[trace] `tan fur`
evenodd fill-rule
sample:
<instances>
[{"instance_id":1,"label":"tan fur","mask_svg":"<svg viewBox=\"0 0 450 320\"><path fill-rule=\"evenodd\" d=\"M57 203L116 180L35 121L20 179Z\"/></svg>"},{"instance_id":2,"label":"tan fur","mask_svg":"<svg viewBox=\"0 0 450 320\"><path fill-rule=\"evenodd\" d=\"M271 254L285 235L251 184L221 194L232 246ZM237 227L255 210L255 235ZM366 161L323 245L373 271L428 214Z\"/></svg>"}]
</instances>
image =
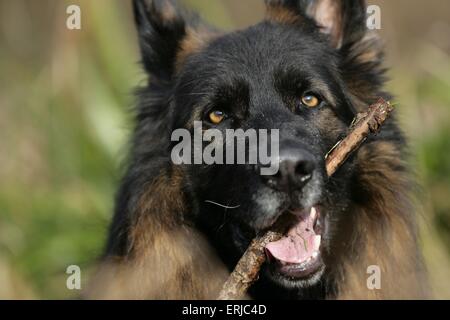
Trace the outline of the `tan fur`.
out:
<instances>
[{"instance_id":1,"label":"tan fur","mask_svg":"<svg viewBox=\"0 0 450 320\"><path fill-rule=\"evenodd\" d=\"M208 42L212 40L216 36L215 34L203 29L199 29L187 28L186 32L186 36L184 38L181 42L179 50L177 54L175 65L176 65L176 70L179 71L189 56L199 51L206 46Z\"/></svg>"},{"instance_id":2,"label":"tan fur","mask_svg":"<svg viewBox=\"0 0 450 320\"><path fill-rule=\"evenodd\" d=\"M379 60L381 56L383 49L383 44L380 38L376 32L372 31L367 31L364 37L354 45L354 46L350 51L354 56L355 61L360 64L364 64Z\"/></svg>"},{"instance_id":3,"label":"tan fur","mask_svg":"<svg viewBox=\"0 0 450 320\"><path fill-rule=\"evenodd\" d=\"M266 19L270 21L271 21L283 24L295 24L300 22L301 21L301 17L297 14L296 14L287 8L281 5L272 4L267 7Z\"/></svg>"},{"instance_id":4,"label":"tan fur","mask_svg":"<svg viewBox=\"0 0 450 320\"><path fill-rule=\"evenodd\" d=\"M164 21L172 21L176 19L177 15L175 7L168 1L166 0L163 2L163 6L161 12L161 16Z\"/></svg>"},{"instance_id":5,"label":"tan fur","mask_svg":"<svg viewBox=\"0 0 450 320\"><path fill-rule=\"evenodd\" d=\"M359 218L355 224L364 244L360 255L355 255L351 261L347 261L343 269L342 278L342 284L339 289L339 299L415 299L427 297L427 289L424 285L424 274L417 250L415 225L411 223L413 214L413 208L410 204L409 193L411 186L411 181L391 168L395 166L403 165L400 154L395 145L387 142L376 142L363 147L358 154L360 181L370 196L370 202L368 206L358 207L356 212ZM372 265L378 265L381 269L381 290L368 290L366 282L368 277L367 268ZM384 221L380 225L379 221Z\"/></svg>"},{"instance_id":6,"label":"tan fur","mask_svg":"<svg viewBox=\"0 0 450 320\"><path fill-rule=\"evenodd\" d=\"M94 282L87 292L87 296L94 299L212 299L216 298L221 287L228 275L227 271L203 236L189 226L184 220L184 202L181 188L182 180L182 172L176 168L171 174L163 173L151 185L141 198L141 203L137 218L130 231L130 243L129 254L127 258L119 259L113 259L103 265L98 271Z\"/></svg>"},{"instance_id":7,"label":"tan fur","mask_svg":"<svg viewBox=\"0 0 450 320\"><path fill-rule=\"evenodd\" d=\"M375 32L370 31L359 41L353 44L352 48L348 52L348 56L346 56L346 64L353 65L359 65L363 70L370 69L371 72L383 73L383 70L379 62L381 61L383 54L383 42ZM363 74L354 74L351 72L343 73L349 90L357 99L364 101L374 101L378 99L377 92L370 83L365 80ZM362 107L365 107L365 103L362 103Z\"/></svg>"},{"instance_id":8,"label":"tan fur","mask_svg":"<svg viewBox=\"0 0 450 320\"><path fill-rule=\"evenodd\" d=\"M93 299L215 299L228 274L224 267L215 255L206 240L194 230L185 226L181 226L175 231L160 230L152 243L148 243L146 248L141 251L135 251L133 257L121 260L117 259L104 264L97 273L96 280L88 291L88 296ZM150 226L146 232L153 232Z\"/></svg>"}]
</instances>

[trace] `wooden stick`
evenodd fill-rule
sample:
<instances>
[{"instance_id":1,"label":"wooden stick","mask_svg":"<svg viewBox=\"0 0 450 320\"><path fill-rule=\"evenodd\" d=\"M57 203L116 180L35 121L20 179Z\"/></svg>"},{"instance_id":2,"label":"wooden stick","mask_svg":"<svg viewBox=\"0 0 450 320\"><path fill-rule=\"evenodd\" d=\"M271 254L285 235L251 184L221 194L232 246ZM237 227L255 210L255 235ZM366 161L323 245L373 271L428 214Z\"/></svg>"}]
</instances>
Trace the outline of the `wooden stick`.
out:
<instances>
[{"instance_id":1,"label":"wooden stick","mask_svg":"<svg viewBox=\"0 0 450 320\"><path fill-rule=\"evenodd\" d=\"M388 102L381 98L376 103L370 106L366 112L357 115L350 128L350 132L345 139L341 140L326 156L326 168L328 176L332 176L354 151L358 149L361 145L366 140L370 133L374 134L378 133L381 127L393 110L393 106Z\"/></svg>"},{"instance_id":2,"label":"wooden stick","mask_svg":"<svg viewBox=\"0 0 450 320\"><path fill-rule=\"evenodd\" d=\"M357 150L370 134L377 134L384 123L387 119L394 108L390 103L381 98L376 103L370 106L366 112L358 114L349 129L349 134L334 147L326 156L326 168L328 176L332 176L356 149ZM280 240L283 236L282 223L277 222L273 229L262 236L255 238L239 261L234 270L225 283L218 297L219 300L235 300L243 297L250 286L258 279L258 275L261 267L265 261L266 257L264 249L268 243Z\"/></svg>"},{"instance_id":3,"label":"wooden stick","mask_svg":"<svg viewBox=\"0 0 450 320\"><path fill-rule=\"evenodd\" d=\"M227 280L222 289L218 298L218 300L236 300L243 296L250 286L257 280L259 271L266 259L264 250L265 246L271 242L280 240L284 234L270 231L261 237L255 238L244 254Z\"/></svg>"}]
</instances>

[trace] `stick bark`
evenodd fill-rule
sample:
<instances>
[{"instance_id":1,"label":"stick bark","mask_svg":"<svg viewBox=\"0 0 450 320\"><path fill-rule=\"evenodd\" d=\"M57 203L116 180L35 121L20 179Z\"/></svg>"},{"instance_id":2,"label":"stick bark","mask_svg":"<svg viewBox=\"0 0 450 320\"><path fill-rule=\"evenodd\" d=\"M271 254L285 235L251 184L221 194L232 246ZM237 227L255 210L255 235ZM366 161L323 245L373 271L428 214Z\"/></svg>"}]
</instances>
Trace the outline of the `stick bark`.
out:
<instances>
[{"instance_id":1,"label":"stick bark","mask_svg":"<svg viewBox=\"0 0 450 320\"><path fill-rule=\"evenodd\" d=\"M377 134L393 110L393 106L381 97L377 102L369 107L366 112L357 115L349 129L348 135L335 146L326 156L326 169L328 176L332 176L354 151L356 151L364 142L370 134ZM246 251L225 283L218 297L219 300L235 300L243 297L251 285L258 279L258 275L261 267L265 261L266 257L264 249L268 243L279 240L283 237L282 222L277 222L272 230L261 236L254 239Z\"/></svg>"}]
</instances>

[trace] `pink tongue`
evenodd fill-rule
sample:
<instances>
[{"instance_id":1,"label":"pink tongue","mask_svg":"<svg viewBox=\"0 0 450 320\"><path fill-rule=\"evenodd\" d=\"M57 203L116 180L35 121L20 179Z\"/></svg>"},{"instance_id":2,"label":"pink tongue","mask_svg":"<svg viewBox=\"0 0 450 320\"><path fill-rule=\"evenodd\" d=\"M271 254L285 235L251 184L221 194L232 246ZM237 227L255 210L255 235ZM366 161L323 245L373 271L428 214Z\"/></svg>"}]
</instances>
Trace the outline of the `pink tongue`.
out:
<instances>
[{"instance_id":1,"label":"pink tongue","mask_svg":"<svg viewBox=\"0 0 450 320\"><path fill-rule=\"evenodd\" d=\"M314 223L317 215L313 209L308 217L304 220L300 220L299 223L289 230L287 236L278 241L272 242L266 246L266 250L275 258L281 262L286 263L299 264L306 261L313 256L313 254L319 250L321 240L321 236L316 234L313 229Z\"/></svg>"}]
</instances>

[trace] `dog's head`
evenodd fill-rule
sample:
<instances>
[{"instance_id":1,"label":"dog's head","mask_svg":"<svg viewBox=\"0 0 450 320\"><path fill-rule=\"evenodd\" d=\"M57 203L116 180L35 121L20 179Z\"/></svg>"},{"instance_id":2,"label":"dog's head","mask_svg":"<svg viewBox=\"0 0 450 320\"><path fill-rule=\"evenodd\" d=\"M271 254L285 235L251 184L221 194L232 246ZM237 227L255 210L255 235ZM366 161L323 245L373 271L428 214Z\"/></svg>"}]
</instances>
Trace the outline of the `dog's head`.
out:
<instances>
[{"instance_id":1,"label":"dog's head","mask_svg":"<svg viewBox=\"0 0 450 320\"><path fill-rule=\"evenodd\" d=\"M176 143L170 141L173 130L184 128L194 135L196 121L202 122L202 129L216 129L214 143L224 145L230 144L226 129L278 129L277 156L270 160L276 162L277 171L270 175L261 175L261 162L249 163L250 148L239 151L247 156L245 164L208 164L194 161L196 148L184 149L194 164L181 164L186 176L184 189L190 202L191 219L207 234L230 267L234 265L254 236L270 228L280 216L289 216L288 237L267 246L269 261L264 274L267 279L285 288L306 287L316 284L333 263L350 223L346 214L355 190L350 189L355 161L349 161L332 181L326 175L324 159L327 152L344 136L356 112L378 95L382 81L379 66L380 52L376 40L366 28L366 8L363 0L267 0L267 19L245 30L223 34L180 11L173 1L154 1L134 0L134 8L139 34L144 67L150 76L149 86L142 89L141 118L152 117L157 120L158 133L151 137L159 147L158 151L169 157ZM239 157L237 151L231 159Z\"/></svg>"}]
</instances>

